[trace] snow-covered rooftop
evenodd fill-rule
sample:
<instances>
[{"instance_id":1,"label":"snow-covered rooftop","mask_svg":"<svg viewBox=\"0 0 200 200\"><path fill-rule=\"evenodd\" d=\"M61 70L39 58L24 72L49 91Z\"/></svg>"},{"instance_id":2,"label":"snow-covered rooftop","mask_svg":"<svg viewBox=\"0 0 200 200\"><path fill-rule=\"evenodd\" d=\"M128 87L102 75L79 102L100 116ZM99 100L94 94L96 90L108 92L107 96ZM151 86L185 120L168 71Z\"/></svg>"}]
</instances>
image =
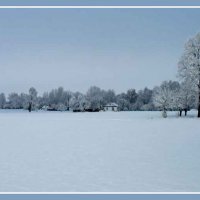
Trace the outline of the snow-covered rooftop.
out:
<instances>
[{"instance_id":1,"label":"snow-covered rooftop","mask_svg":"<svg viewBox=\"0 0 200 200\"><path fill-rule=\"evenodd\" d=\"M107 104L103 107L118 107L118 104L114 103L110 103L108 104Z\"/></svg>"}]
</instances>

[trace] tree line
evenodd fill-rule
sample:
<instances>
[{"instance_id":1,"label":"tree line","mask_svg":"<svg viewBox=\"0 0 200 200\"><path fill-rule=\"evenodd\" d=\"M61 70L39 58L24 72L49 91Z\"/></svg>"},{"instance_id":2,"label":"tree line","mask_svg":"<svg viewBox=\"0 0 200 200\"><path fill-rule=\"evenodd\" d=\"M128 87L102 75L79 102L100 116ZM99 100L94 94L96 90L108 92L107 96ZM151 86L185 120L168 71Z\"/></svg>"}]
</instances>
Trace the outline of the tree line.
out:
<instances>
[{"instance_id":1,"label":"tree line","mask_svg":"<svg viewBox=\"0 0 200 200\"><path fill-rule=\"evenodd\" d=\"M93 112L102 110L106 104L113 103L117 103L119 111L153 111L162 110L165 115L167 110L175 110L180 111L181 114L184 110L186 114L189 109L196 108L197 103L195 91L191 90L190 86L184 83L180 83L176 81L165 81L159 86L157 86L152 89L146 88L137 92L135 89L130 89L123 93L116 94L114 90L104 90L96 86L91 86L85 94L78 92L72 92L61 87L53 89L49 92L44 92L42 96L39 96L37 90L34 88L32 86L27 94L23 93L20 94L16 93L10 93L7 98L4 93L0 93L0 109L25 109L30 111L43 109L53 111L66 111L71 110L75 112L79 112L88 111Z\"/></svg>"},{"instance_id":2,"label":"tree line","mask_svg":"<svg viewBox=\"0 0 200 200\"><path fill-rule=\"evenodd\" d=\"M40 109L44 109L62 111L73 110L74 112L89 111L93 112L102 110L105 105L109 103L118 103L118 111L145 111L162 110L163 117L167 117L167 111L171 111L174 110L179 111L179 115L182 116L182 112L186 114L191 109L198 109L198 117L200 117L200 33L199 33L192 38L185 44L184 51L178 63L178 70L177 75L180 81L163 81L160 86L157 86L152 89L146 88L137 92L135 89L130 89L123 93L116 94L114 90L104 90L96 86L91 86L85 94L78 92L73 92L66 90L61 87L54 89L49 92L45 92L42 96L39 96L35 88L31 87L27 94L23 93L20 94L16 93L10 93L6 99L4 92L0 94L0 109L26 109L30 111Z\"/></svg>"},{"instance_id":3,"label":"tree line","mask_svg":"<svg viewBox=\"0 0 200 200\"><path fill-rule=\"evenodd\" d=\"M44 92L43 96L39 96L37 90L34 88L32 86L27 94L23 93L20 94L16 93L10 93L7 98L4 93L0 93L0 109L26 109L30 111L34 110L43 109L62 111L73 110L74 112L83 111L98 111L103 110L104 106L109 103L114 103L118 104L118 111L132 111L136 110L151 111L156 109L154 105L152 100L153 90L146 88L137 92L135 89L130 89L123 93L116 94L114 90L104 90L96 86L91 86L85 94L78 92L73 92L66 90L62 87L56 88L58 89L53 89L49 92Z\"/></svg>"}]
</instances>

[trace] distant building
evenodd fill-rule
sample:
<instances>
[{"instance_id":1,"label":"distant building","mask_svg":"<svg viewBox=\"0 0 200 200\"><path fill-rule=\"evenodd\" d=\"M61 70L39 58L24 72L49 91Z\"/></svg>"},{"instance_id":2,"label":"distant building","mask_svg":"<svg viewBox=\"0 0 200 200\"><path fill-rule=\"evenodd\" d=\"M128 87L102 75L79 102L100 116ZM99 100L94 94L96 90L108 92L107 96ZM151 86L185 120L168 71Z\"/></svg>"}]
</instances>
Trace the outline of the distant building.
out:
<instances>
[{"instance_id":1,"label":"distant building","mask_svg":"<svg viewBox=\"0 0 200 200\"><path fill-rule=\"evenodd\" d=\"M50 106L46 106L46 105L41 108L41 109L45 111L55 111L57 110L53 107L49 105Z\"/></svg>"},{"instance_id":2,"label":"distant building","mask_svg":"<svg viewBox=\"0 0 200 200\"><path fill-rule=\"evenodd\" d=\"M110 103L104 106L104 111L118 111L118 105L115 103Z\"/></svg>"},{"instance_id":3,"label":"distant building","mask_svg":"<svg viewBox=\"0 0 200 200\"><path fill-rule=\"evenodd\" d=\"M49 106L44 105L41 109L42 110L47 111L48 107Z\"/></svg>"}]
</instances>

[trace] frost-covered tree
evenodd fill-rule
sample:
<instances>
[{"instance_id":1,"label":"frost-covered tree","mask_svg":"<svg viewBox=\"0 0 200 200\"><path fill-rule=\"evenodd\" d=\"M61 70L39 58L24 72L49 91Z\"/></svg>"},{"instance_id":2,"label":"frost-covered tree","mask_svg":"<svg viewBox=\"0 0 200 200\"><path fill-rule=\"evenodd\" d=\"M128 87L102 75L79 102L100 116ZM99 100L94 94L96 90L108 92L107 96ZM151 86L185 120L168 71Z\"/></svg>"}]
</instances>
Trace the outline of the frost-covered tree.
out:
<instances>
[{"instance_id":1,"label":"frost-covered tree","mask_svg":"<svg viewBox=\"0 0 200 200\"><path fill-rule=\"evenodd\" d=\"M130 104L134 104L136 102L137 98L137 94L135 90L136 89L129 89L126 94L126 97Z\"/></svg>"},{"instance_id":2,"label":"frost-covered tree","mask_svg":"<svg viewBox=\"0 0 200 200\"><path fill-rule=\"evenodd\" d=\"M171 92L171 99L169 107L170 110L178 110L179 108L177 102L177 96L179 95L180 91L180 86L179 82L175 81L167 81L169 82L165 82L168 86L168 87Z\"/></svg>"},{"instance_id":3,"label":"frost-covered tree","mask_svg":"<svg viewBox=\"0 0 200 200\"><path fill-rule=\"evenodd\" d=\"M6 103L6 98L4 93L1 93L0 96L0 108L3 109Z\"/></svg>"},{"instance_id":4,"label":"frost-covered tree","mask_svg":"<svg viewBox=\"0 0 200 200\"><path fill-rule=\"evenodd\" d=\"M85 96L85 95L82 94L78 96L79 107L81 111L84 111L89 109L90 105L88 101Z\"/></svg>"},{"instance_id":5,"label":"frost-covered tree","mask_svg":"<svg viewBox=\"0 0 200 200\"><path fill-rule=\"evenodd\" d=\"M124 98L120 96L119 98L119 95L117 99L118 109L120 111L128 111L130 108L130 103Z\"/></svg>"},{"instance_id":6,"label":"frost-covered tree","mask_svg":"<svg viewBox=\"0 0 200 200\"><path fill-rule=\"evenodd\" d=\"M173 95L175 98L174 103L176 107L179 111L180 112L179 115L182 116L182 111L186 112L185 113L185 117L187 115L187 111L191 109L196 107L196 93L192 88L190 83L186 80L180 84L180 88L178 92L177 92Z\"/></svg>"},{"instance_id":7,"label":"frost-covered tree","mask_svg":"<svg viewBox=\"0 0 200 200\"><path fill-rule=\"evenodd\" d=\"M200 33L198 33L195 37L191 38L185 45L184 53L183 54L178 64L178 73L181 80L184 81L186 80L191 83L191 86L193 90L196 90L198 97L198 106L197 104L198 110L198 117L200 117Z\"/></svg>"},{"instance_id":8,"label":"frost-covered tree","mask_svg":"<svg viewBox=\"0 0 200 200\"><path fill-rule=\"evenodd\" d=\"M49 104L52 104L50 105L55 104L56 104L56 89L52 89L54 90L51 90L48 96L49 100Z\"/></svg>"},{"instance_id":9,"label":"frost-covered tree","mask_svg":"<svg viewBox=\"0 0 200 200\"><path fill-rule=\"evenodd\" d=\"M136 93L135 89L129 89L126 93L122 93L116 96L116 101L119 107L119 110L124 111L128 111L135 110L135 106L136 108L135 104L137 100L138 96L137 91Z\"/></svg>"},{"instance_id":10,"label":"frost-covered tree","mask_svg":"<svg viewBox=\"0 0 200 200\"><path fill-rule=\"evenodd\" d=\"M70 100L69 104L70 108L74 111L72 112L81 112L85 110L86 106L86 101L85 97L81 94L76 93L75 96L74 94Z\"/></svg>"},{"instance_id":11,"label":"frost-covered tree","mask_svg":"<svg viewBox=\"0 0 200 200\"><path fill-rule=\"evenodd\" d=\"M35 106L36 108L37 98L37 92L35 88L31 87L29 90L29 96L28 109L30 113Z\"/></svg>"},{"instance_id":12,"label":"frost-covered tree","mask_svg":"<svg viewBox=\"0 0 200 200\"><path fill-rule=\"evenodd\" d=\"M107 91L101 91L101 93L103 96L103 102L104 104L116 102L116 95L114 90L109 90Z\"/></svg>"},{"instance_id":13,"label":"frost-covered tree","mask_svg":"<svg viewBox=\"0 0 200 200\"><path fill-rule=\"evenodd\" d=\"M48 92L44 92L42 96L39 100L40 107L42 108L44 106L48 106L50 104L49 93Z\"/></svg>"},{"instance_id":14,"label":"frost-covered tree","mask_svg":"<svg viewBox=\"0 0 200 200\"><path fill-rule=\"evenodd\" d=\"M145 110L143 111L153 110L154 108L153 102L152 101L152 97L153 91L147 88L144 88L144 90L139 90L137 94L137 99L135 104L134 105L134 110Z\"/></svg>"},{"instance_id":15,"label":"frost-covered tree","mask_svg":"<svg viewBox=\"0 0 200 200\"><path fill-rule=\"evenodd\" d=\"M179 93L180 87L179 83L176 81L164 81L161 85L160 87L155 87L153 91L153 102L155 106L156 107L161 110L163 111L163 117L167 117L167 110L177 110L177 104L175 103L177 100L177 94Z\"/></svg>"},{"instance_id":16,"label":"frost-covered tree","mask_svg":"<svg viewBox=\"0 0 200 200\"><path fill-rule=\"evenodd\" d=\"M85 95L82 94L77 92L77 93L74 94L70 100L69 105L71 109L75 112L82 112L89 109L89 105L90 107L89 103L86 98Z\"/></svg>"},{"instance_id":17,"label":"frost-covered tree","mask_svg":"<svg viewBox=\"0 0 200 200\"><path fill-rule=\"evenodd\" d=\"M23 109L28 109L29 103L30 99L29 101L30 98L28 94L22 93L21 92L20 97L21 105Z\"/></svg>"},{"instance_id":18,"label":"frost-covered tree","mask_svg":"<svg viewBox=\"0 0 200 200\"><path fill-rule=\"evenodd\" d=\"M59 89L54 89L50 91L49 96L49 102L51 105L55 105L61 103L62 103L62 99L63 93L64 91L62 87L57 88Z\"/></svg>"},{"instance_id":19,"label":"frost-covered tree","mask_svg":"<svg viewBox=\"0 0 200 200\"><path fill-rule=\"evenodd\" d=\"M70 109L72 109L75 113L75 111L79 111L79 105L78 100L75 96L71 96L73 97L70 99L69 105Z\"/></svg>"},{"instance_id":20,"label":"frost-covered tree","mask_svg":"<svg viewBox=\"0 0 200 200\"><path fill-rule=\"evenodd\" d=\"M16 93L11 93L10 95L9 93L8 100L8 104L10 109L18 109L22 108L22 104L20 96Z\"/></svg>"},{"instance_id":21,"label":"frost-covered tree","mask_svg":"<svg viewBox=\"0 0 200 200\"><path fill-rule=\"evenodd\" d=\"M153 102L155 106L156 107L162 110L163 111L162 115L164 116L162 117L167 117L167 109L168 111L171 107L172 101L172 91L169 86L168 81L167 83L166 81L162 83L160 87L158 87L154 88L153 101Z\"/></svg>"},{"instance_id":22,"label":"frost-covered tree","mask_svg":"<svg viewBox=\"0 0 200 200\"><path fill-rule=\"evenodd\" d=\"M93 111L98 111L102 109L103 107L103 98L102 91L99 87L93 86L92 87L91 86L87 92L86 97L86 98L89 103L89 108Z\"/></svg>"},{"instance_id":23,"label":"frost-covered tree","mask_svg":"<svg viewBox=\"0 0 200 200\"><path fill-rule=\"evenodd\" d=\"M60 104L56 105L55 109L58 111L66 111L67 109L67 107L62 103L58 103Z\"/></svg>"},{"instance_id":24,"label":"frost-covered tree","mask_svg":"<svg viewBox=\"0 0 200 200\"><path fill-rule=\"evenodd\" d=\"M152 90L151 90L146 87L145 86L144 90L142 90L138 92L138 96L139 100L143 102L143 104L148 104L150 101L152 97Z\"/></svg>"},{"instance_id":25,"label":"frost-covered tree","mask_svg":"<svg viewBox=\"0 0 200 200\"><path fill-rule=\"evenodd\" d=\"M64 91L63 96L63 102L66 107L67 105L67 110L69 110L69 103L72 96L72 92L68 91Z\"/></svg>"},{"instance_id":26,"label":"frost-covered tree","mask_svg":"<svg viewBox=\"0 0 200 200\"><path fill-rule=\"evenodd\" d=\"M59 88L54 90L54 103L57 104L63 103L63 99L64 91L63 87L59 87Z\"/></svg>"}]
</instances>

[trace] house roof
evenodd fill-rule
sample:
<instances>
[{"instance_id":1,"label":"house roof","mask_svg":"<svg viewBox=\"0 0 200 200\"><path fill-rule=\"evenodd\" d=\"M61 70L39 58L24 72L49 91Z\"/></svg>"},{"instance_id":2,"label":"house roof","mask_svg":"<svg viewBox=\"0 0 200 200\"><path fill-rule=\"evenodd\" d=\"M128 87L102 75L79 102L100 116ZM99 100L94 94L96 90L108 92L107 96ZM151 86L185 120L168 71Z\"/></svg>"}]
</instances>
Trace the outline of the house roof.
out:
<instances>
[{"instance_id":1,"label":"house roof","mask_svg":"<svg viewBox=\"0 0 200 200\"><path fill-rule=\"evenodd\" d=\"M103 107L118 107L118 104L114 103L110 103L108 104L107 104Z\"/></svg>"}]
</instances>

